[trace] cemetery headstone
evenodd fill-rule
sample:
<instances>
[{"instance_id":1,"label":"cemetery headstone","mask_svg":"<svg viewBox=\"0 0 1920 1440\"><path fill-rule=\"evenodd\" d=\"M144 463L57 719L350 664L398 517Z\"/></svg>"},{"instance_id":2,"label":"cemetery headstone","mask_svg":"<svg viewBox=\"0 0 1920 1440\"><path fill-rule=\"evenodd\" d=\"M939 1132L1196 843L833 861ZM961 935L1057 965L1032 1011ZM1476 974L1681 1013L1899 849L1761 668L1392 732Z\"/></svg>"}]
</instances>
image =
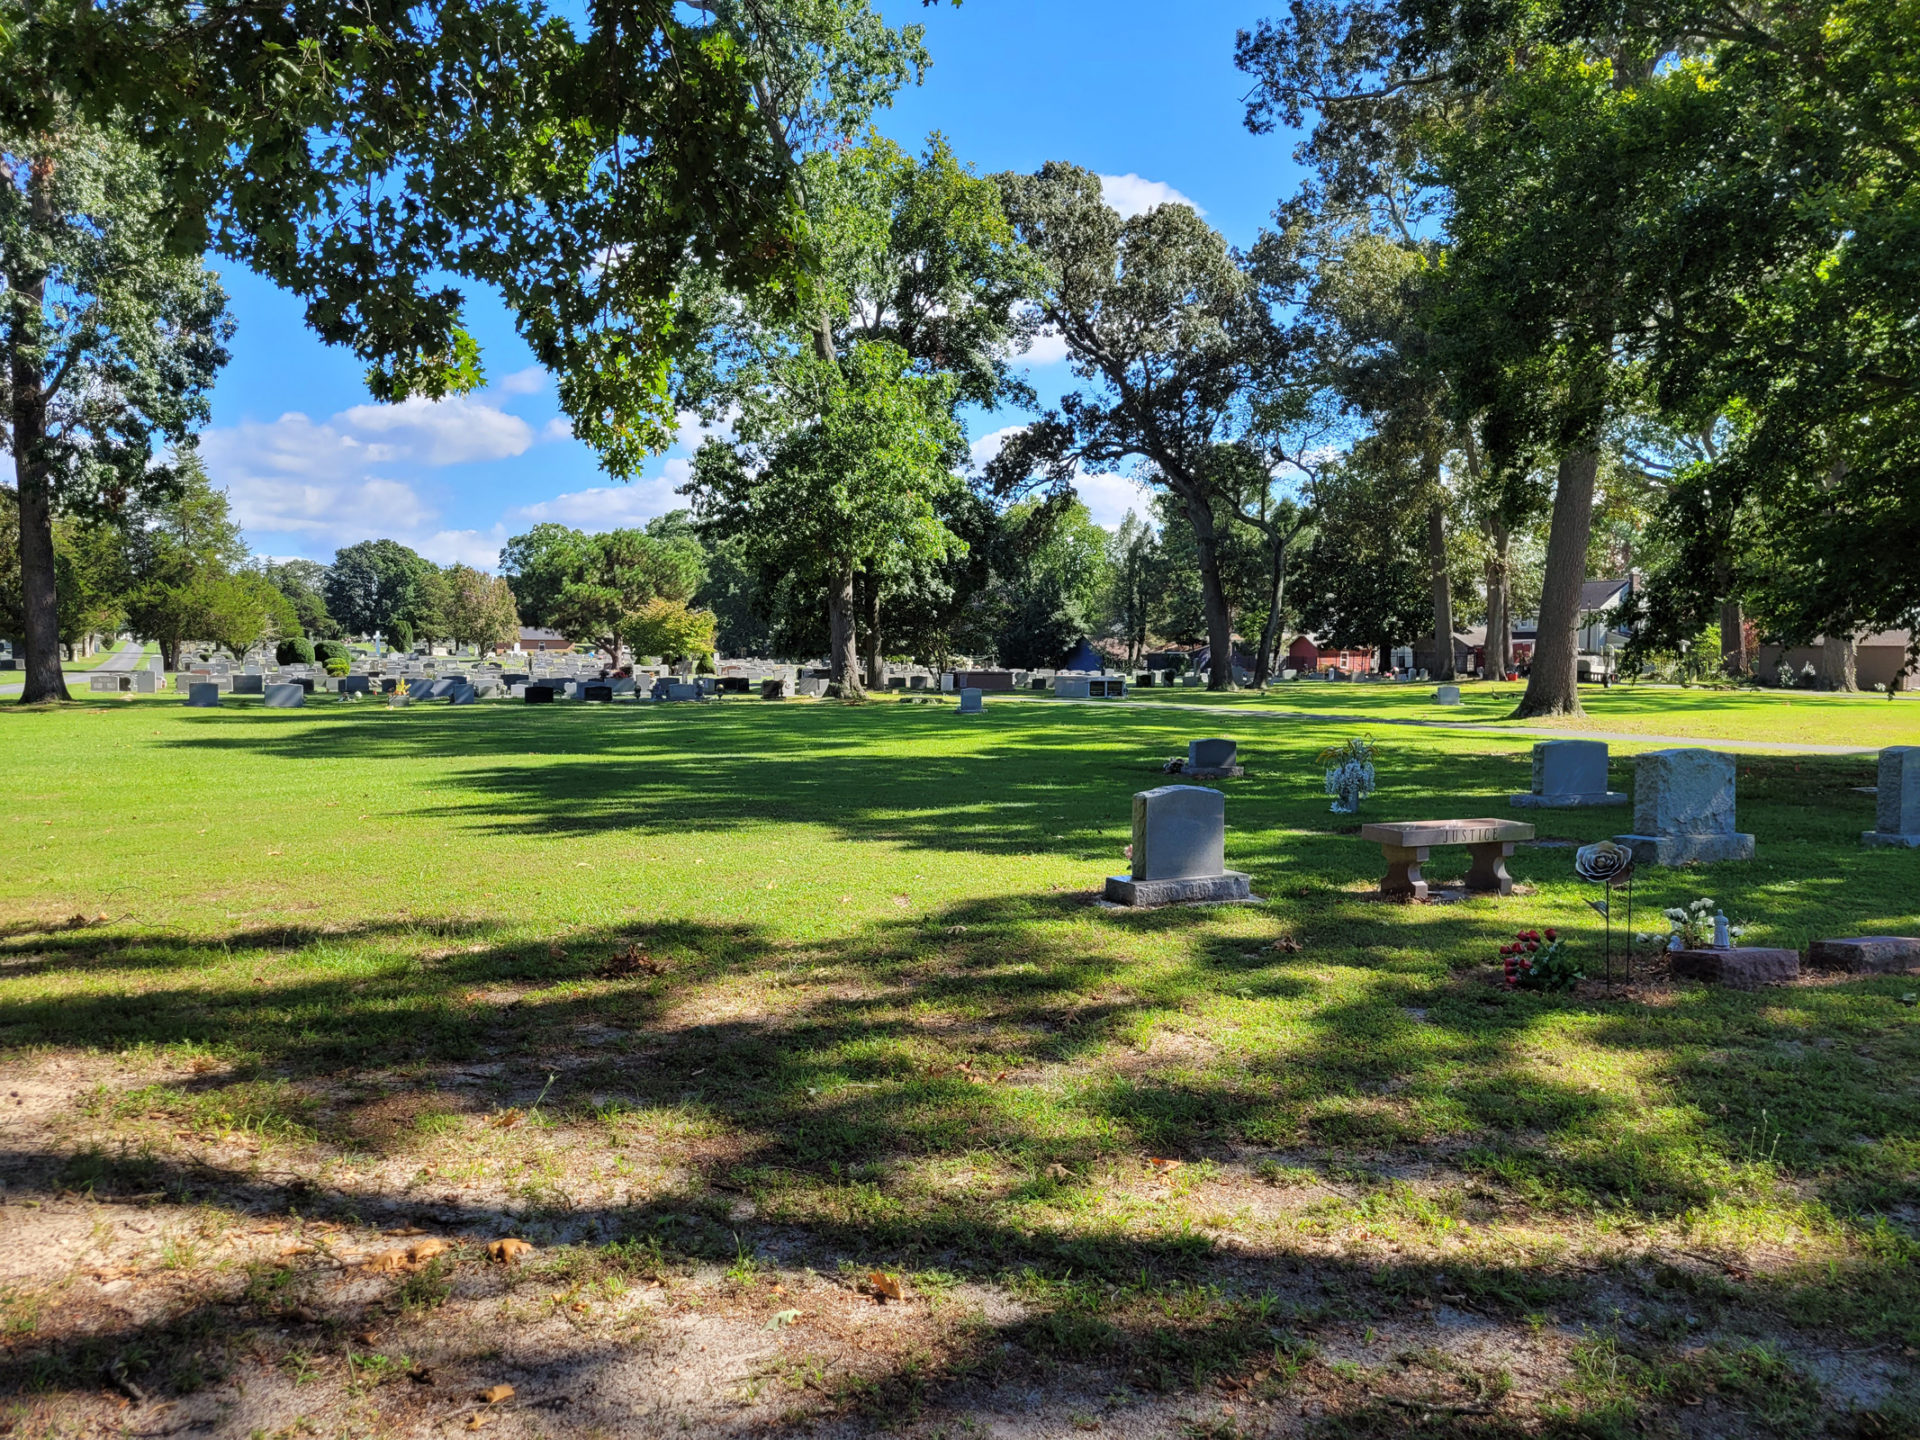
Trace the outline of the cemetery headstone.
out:
<instances>
[{"instance_id":1,"label":"cemetery headstone","mask_svg":"<svg viewBox=\"0 0 1920 1440\"><path fill-rule=\"evenodd\" d=\"M532 704L544 704L553 702L555 695L555 689L549 685L528 684L524 687L523 696L525 703Z\"/></svg>"},{"instance_id":2,"label":"cemetery headstone","mask_svg":"<svg viewBox=\"0 0 1920 1440\"><path fill-rule=\"evenodd\" d=\"M353 694L367 694L371 692L371 678L364 674L351 674L340 678L339 690L342 695Z\"/></svg>"},{"instance_id":3,"label":"cemetery headstone","mask_svg":"<svg viewBox=\"0 0 1920 1440\"><path fill-rule=\"evenodd\" d=\"M118 673L103 675L94 675L90 677L89 690L94 693L117 693L126 688L126 678Z\"/></svg>"},{"instance_id":4,"label":"cemetery headstone","mask_svg":"<svg viewBox=\"0 0 1920 1440\"><path fill-rule=\"evenodd\" d=\"M1510 803L1517 807L1546 808L1569 808L1626 805L1628 794L1607 790L1609 754L1606 742L1582 740L1558 740L1536 743L1532 753L1532 787L1530 793L1510 795Z\"/></svg>"},{"instance_id":5,"label":"cemetery headstone","mask_svg":"<svg viewBox=\"0 0 1920 1440\"><path fill-rule=\"evenodd\" d=\"M1877 847L1920 848L1920 746L1902 746L1883 749L1879 755L1875 830L1862 833L1863 844Z\"/></svg>"},{"instance_id":6,"label":"cemetery headstone","mask_svg":"<svg viewBox=\"0 0 1920 1440\"><path fill-rule=\"evenodd\" d=\"M132 689L135 693L146 694L158 694L162 676L151 669L140 669L132 673Z\"/></svg>"},{"instance_id":7,"label":"cemetery headstone","mask_svg":"<svg viewBox=\"0 0 1920 1440\"><path fill-rule=\"evenodd\" d=\"M218 708L221 704L221 692L218 686L210 682L190 682L187 688L186 705L197 708Z\"/></svg>"},{"instance_id":8,"label":"cemetery headstone","mask_svg":"<svg viewBox=\"0 0 1920 1440\"><path fill-rule=\"evenodd\" d=\"M1457 685L1448 684L1437 687L1433 697L1435 702L1442 705L1455 706L1461 704L1460 690Z\"/></svg>"},{"instance_id":9,"label":"cemetery headstone","mask_svg":"<svg viewBox=\"0 0 1920 1440\"><path fill-rule=\"evenodd\" d=\"M583 685L580 689L578 697L581 701L591 703L610 703L614 697L611 685L601 683Z\"/></svg>"},{"instance_id":10,"label":"cemetery headstone","mask_svg":"<svg viewBox=\"0 0 1920 1440\"><path fill-rule=\"evenodd\" d=\"M297 683L285 683L266 687L264 691L264 703L266 708L299 708L303 705L307 692Z\"/></svg>"},{"instance_id":11,"label":"cemetery headstone","mask_svg":"<svg viewBox=\"0 0 1920 1440\"><path fill-rule=\"evenodd\" d=\"M1814 968L1852 973L1905 973L1920 965L1920 938L1891 936L1866 936L1814 941L1809 948L1809 962Z\"/></svg>"},{"instance_id":12,"label":"cemetery headstone","mask_svg":"<svg viewBox=\"0 0 1920 1440\"><path fill-rule=\"evenodd\" d=\"M461 683L454 686L450 689L447 695L448 702L453 705L471 705L477 703L478 693L475 687L470 684Z\"/></svg>"},{"instance_id":13,"label":"cemetery headstone","mask_svg":"<svg viewBox=\"0 0 1920 1440\"><path fill-rule=\"evenodd\" d=\"M1237 744L1233 739L1214 738L1191 741L1181 773L1194 778L1240 777L1245 772L1237 760Z\"/></svg>"},{"instance_id":14,"label":"cemetery headstone","mask_svg":"<svg viewBox=\"0 0 1920 1440\"><path fill-rule=\"evenodd\" d=\"M964 687L960 692L959 714L978 714L984 712L983 690L973 687Z\"/></svg>"},{"instance_id":15,"label":"cemetery headstone","mask_svg":"<svg viewBox=\"0 0 1920 1440\"><path fill-rule=\"evenodd\" d=\"M1736 989L1749 990L1765 985L1786 983L1798 978L1800 973L1799 951L1793 949L1732 947L1721 949L1681 950L1667 952L1669 971L1674 977L1692 979Z\"/></svg>"},{"instance_id":16,"label":"cemetery headstone","mask_svg":"<svg viewBox=\"0 0 1920 1440\"><path fill-rule=\"evenodd\" d=\"M1752 859L1755 839L1736 830L1735 765L1731 756L1703 749L1684 748L1647 752L1637 757L1634 802L1634 833L1614 837L1633 851L1636 863L1666 866Z\"/></svg>"},{"instance_id":17,"label":"cemetery headstone","mask_svg":"<svg viewBox=\"0 0 1920 1440\"><path fill-rule=\"evenodd\" d=\"M1201 901L1244 901L1251 898L1249 876L1226 869L1224 862L1224 793L1200 786L1172 785L1136 793L1133 798L1131 867L1128 876L1108 876L1105 889L1106 900L1130 907Z\"/></svg>"},{"instance_id":18,"label":"cemetery headstone","mask_svg":"<svg viewBox=\"0 0 1920 1440\"><path fill-rule=\"evenodd\" d=\"M783 700L791 697L793 693L793 682L788 676L776 676L762 680L760 690L761 698L769 700Z\"/></svg>"}]
</instances>

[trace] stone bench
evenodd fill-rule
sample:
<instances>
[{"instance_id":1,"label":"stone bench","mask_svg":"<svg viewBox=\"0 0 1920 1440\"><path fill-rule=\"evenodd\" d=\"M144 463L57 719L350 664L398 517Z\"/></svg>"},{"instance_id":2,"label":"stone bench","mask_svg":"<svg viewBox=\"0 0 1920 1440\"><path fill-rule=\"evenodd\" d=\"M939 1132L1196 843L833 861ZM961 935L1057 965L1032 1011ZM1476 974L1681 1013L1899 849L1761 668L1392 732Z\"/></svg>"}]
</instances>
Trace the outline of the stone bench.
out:
<instances>
[{"instance_id":1,"label":"stone bench","mask_svg":"<svg viewBox=\"0 0 1920 1440\"><path fill-rule=\"evenodd\" d=\"M1383 896L1427 898L1430 888L1420 872L1433 848L1458 845L1468 847L1472 864L1464 883L1467 890L1510 895L1513 884L1504 864L1517 842L1534 838L1536 828L1528 823L1497 819L1467 819L1364 824L1360 838L1380 845L1388 870L1379 887Z\"/></svg>"}]
</instances>

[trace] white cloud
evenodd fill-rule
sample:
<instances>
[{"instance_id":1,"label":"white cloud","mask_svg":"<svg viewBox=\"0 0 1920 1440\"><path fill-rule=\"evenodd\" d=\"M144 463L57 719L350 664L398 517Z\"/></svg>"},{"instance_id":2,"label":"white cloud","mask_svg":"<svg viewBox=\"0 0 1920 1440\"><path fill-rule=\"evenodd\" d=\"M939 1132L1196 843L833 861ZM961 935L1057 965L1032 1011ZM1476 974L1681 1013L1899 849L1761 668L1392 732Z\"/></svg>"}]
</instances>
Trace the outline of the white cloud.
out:
<instances>
[{"instance_id":1,"label":"white cloud","mask_svg":"<svg viewBox=\"0 0 1920 1440\"><path fill-rule=\"evenodd\" d=\"M1035 336L1028 350L1011 357L1013 363L1034 366L1044 366L1060 363L1068 357L1068 348L1064 337L1051 329L1042 331Z\"/></svg>"},{"instance_id":2,"label":"white cloud","mask_svg":"<svg viewBox=\"0 0 1920 1440\"><path fill-rule=\"evenodd\" d=\"M1164 182L1145 179L1135 173L1122 175L1099 175L1103 197L1108 205L1120 213L1123 218L1131 218L1163 204L1183 204L1204 216L1206 212L1181 192Z\"/></svg>"},{"instance_id":3,"label":"white cloud","mask_svg":"<svg viewBox=\"0 0 1920 1440\"><path fill-rule=\"evenodd\" d=\"M371 472L385 458L381 450L333 425L317 423L299 412L290 412L269 423L253 422L204 432L199 446L211 477L228 491L237 521L247 530L309 535L322 539L345 535L358 539L376 530L384 533L425 523L432 514L409 484Z\"/></svg>"},{"instance_id":4,"label":"white cloud","mask_svg":"<svg viewBox=\"0 0 1920 1440\"><path fill-rule=\"evenodd\" d=\"M488 530L440 530L412 547L437 564L446 565L460 563L491 572L498 564L500 551L509 536L505 524L497 524Z\"/></svg>"},{"instance_id":5,"label":"white cloud","mask_svg":"<svg viewBox=\"0 0 1920 1440\"><path fill-rule=\"evenodd\" d=\"M1109 530L1117 529L1129 510L1144 511L1150 490L1128 476L1110 472L1094 473L1078 471L1073 478L1073 487L1096 523ZM970 464L975 471L983 469L1000 451L1010 437L1024 431L1025 426L1009 426L987 434L970 443Z\"/></svg>"},{"instance_id":6,"label":"white cloud","mask_svg":"<svg viewBox=\"0 0 1920 1440\"><path fill-rule=\"evenodd\" d=\"M380 460L408 460L435 466L518 457L533 445L533 431L526 421L468 395L437 400L412 397L395 405L356 405L333 418L347 430L385 437Z\"/></svg>"},{"instance_id":7,"label":"white cloud","mask_svg":"<svg viewBox=\"0 0 1920 1440\"><path fill-rule=\"evenodd\" d=\"M570 440L574 438L574 431L570 419L562 414L549 419L541 432L541 439L545 441L555 441Z\"/></svg>"},{"instance_id":8,"label":"white cloud","mask_svg":"<svg viewBox=\"0 0 1920 1440\"><path fill-rule=\"evenodd\" d=\"M509 511L509 521L516 525L553 522L592 532L640 526L652 518L686 506L686 499L675 492L690 478L691 462L679 456L666 460L662 475L621 485L596 487L563 494Z\"/></svg>"},{"instance_id":9,"label":"white cloud","mask_svg":"<svg viewBox=\"0 0 1920 1440\"><path fill-rule=\"evenodd\" d=\"M1022 425L1005 427L983 436L970 444L970 466L977 471L983 469L1001 450L1009 438L1024 431L1026 427Z\"/></svg>"},{"instance_id":10,"label":"white cloud","mask_svg":"<svg viewBox=\"0 0 1920 1440\"><path fill-rule=\"evenodd\" d=\"M1109 530L1116 530L1130 510L1144 514L1150 494L1149 489L1130 477L1115 473L1083 473L1076 474L1073 483L1074 489L1096 523Z\"/></svg>"},{"instance_id":11,"label":"white cloud","mask_svg":"<svg viewBox=\"0 0 1920 1440\"><path fill-rule=\"evenodd\" d=\"M535 365L510 374L490 388L504 395L529 395L539 393L549 384L549 375L542 367Z\"/></svg>"}]
</instances>

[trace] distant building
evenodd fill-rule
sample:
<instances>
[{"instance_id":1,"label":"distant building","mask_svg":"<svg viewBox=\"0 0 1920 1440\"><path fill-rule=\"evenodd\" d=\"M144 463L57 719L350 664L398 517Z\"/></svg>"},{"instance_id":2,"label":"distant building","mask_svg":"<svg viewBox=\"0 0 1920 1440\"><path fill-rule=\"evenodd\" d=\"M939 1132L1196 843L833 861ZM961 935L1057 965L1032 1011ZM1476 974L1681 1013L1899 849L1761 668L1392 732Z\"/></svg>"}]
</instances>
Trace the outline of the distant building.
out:
<instances>
[{"instance_id":1,"label":"distant building","mask_svg":"<svg viewBox=\"0 0 1920 1440\"><path fill-rule=\"evenodd\" d=\"M1907 656L1912 633L1903 629L1862 635L1856 640L1855 653L1856 682L1861 689L1869 690L1877 684L1897 689L1912 687L1916 673ZM1763 644L1758 647L1754 663L1756 677L1766 683L1775 683L1783 659L1798 678L1809 664L1818 672L1825 639L1810 645L1784 648L1776 644Z\"/></svg>"},{"instance_id":2,"label":"distant building","mask_svg":"<svg viewBox=\"0 0 1920 1440\"><path fill-rule=\"evenodd\" d=\"M556 629L536 627L520 627L514 649L515 653L554 651L564 651L572 648L572 641Z\"/></svg>"}]
</instances>

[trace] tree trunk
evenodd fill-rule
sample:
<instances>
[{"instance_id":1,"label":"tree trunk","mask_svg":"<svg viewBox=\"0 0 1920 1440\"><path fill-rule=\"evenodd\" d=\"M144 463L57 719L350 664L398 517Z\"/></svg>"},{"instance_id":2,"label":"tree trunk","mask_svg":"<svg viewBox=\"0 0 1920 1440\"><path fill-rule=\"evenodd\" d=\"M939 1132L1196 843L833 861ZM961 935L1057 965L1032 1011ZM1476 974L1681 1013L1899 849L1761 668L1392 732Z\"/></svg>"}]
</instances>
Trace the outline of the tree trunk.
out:
<instances>
[{"instance_id":1,"label":"tree trunk","mask_svg":"<svg viewBox=\"0 0 1920 1440\"><path fill-rule=\"evenodd\" d=\"M26 669L21 703L68 700L61 663L52 518L52 498L45 456L47 409L46 385L45 270L38 268L8 276L11 306L8 341L12 395L11 440L16 476ZM43 234L51 228L50 159L43 157L33 160L29 175L31 228Z\"/></svg>"},{"instance_id":2,"label":"tree trunk","mask_svg":"<svg viewBox=\"0 0 1920 1440\"><path fill-rule=\"evenodd\" d=\"M887 683L886 663L884 658L880 617L880 587L878 577L869 574L866 579L864 601L865 651L867 686L876 691L885 691Z\"/></svg>"},{"instance_id":3,"label":"tree trunk","mask_svg":"<svg viewBox=\"0 0 1920 1440\"><path fill-rule=\"evenodd\" d=\"M830 668L831 678L843 698L855 698L863 694L860 682L855 620L854 567L849 561L831 581L829 591L829 618L831 641Z\"/></svg>"},{"instance_id":4,"label":"tree trunk","mask_svg":"<svg viewBox=\"0 0 1920 1440\"><path fill-rule=\"evenodd\" d=\"M1851 638L1823 637L1817 668L1820 687L1825 690L1845 692L1857 691L1856 652L1858 647Z\"/></svg>"},{"instance_id":5,"label":"tree trunk","mask_svg":"<svg viewBox=\"0 0 1920 1440\"><path fill-rule=\"evenodd\" d=\"M1269 600L1269 613L1261 635L1252 686L1257 689L1268 684L1273 672L1273 658L1281 623L1284 597L1287 545L1276 536L1273 544Z\"/></svg>"},{"instance_id":6,"label":"tree trunk","mask_svg":"<svg viewBox=\"0 0 1920 1440\"><path fill-rule=\"evenodd\" d=\"M1515 716L1583 715L1577 684L1576 671L1581 588L1584 581L1598 459L1595 449L1568 451L1559 462L1537 633L1527 688Z\"/></svg>"},{"instance_id":7,"label":"tree trunk","mask_svg":"<svg viewBox=\"0 0 1920 1440\"><path fill-rule=\"evenodd\" d=\"M1234 690L1231 615L1225 600L1219 569L1217 549L1217 533L1211 508L1203 494L1183 486L1180 491L1195 536L1196 558L1201 580L1211 659L1208 689L1212 691Z\"/></svg>"},{"instance_id":8,"label":"tree trunk","mask_svg":"<svg viewBox=\"0 0 1920 1440\"><path fill-rule=\"evenodd\" d=\"M1736 599L1722 600L1720 611L1722 669L1730 676L1747 676L1751 670L1751 661L1745 643L1745 619L1742 604Z\"/></svg>"},{"instance_id":9,"label":"tree trunk","mask_svg":"<svg viewBox=\"0 0 1920 1440\"><path fill-rule=\"evenodd\" d=\"M1494 526L1494 557L1493 566L1498 588L1498 613L1497 624L1490 605L1488 644L1483 656L1489 666L1502 680L1513 668L1511 594L1510 530L1503 521Z\"/></svg>"},{"instance_id":10,"label":"tree trunk","mask_svg":"<svg viewBox=\"0 0 1920 1440\"><path fill-rule=\"evenodd\" d=\"M1429 506L1427 537L1433 612L1434 638L1434 667L1431 677L1438 681L1451 681L1455 678L1452 609L1446 550L1445 513L1443 504L1436 498Z\"/></svg>"}]
</instances>

